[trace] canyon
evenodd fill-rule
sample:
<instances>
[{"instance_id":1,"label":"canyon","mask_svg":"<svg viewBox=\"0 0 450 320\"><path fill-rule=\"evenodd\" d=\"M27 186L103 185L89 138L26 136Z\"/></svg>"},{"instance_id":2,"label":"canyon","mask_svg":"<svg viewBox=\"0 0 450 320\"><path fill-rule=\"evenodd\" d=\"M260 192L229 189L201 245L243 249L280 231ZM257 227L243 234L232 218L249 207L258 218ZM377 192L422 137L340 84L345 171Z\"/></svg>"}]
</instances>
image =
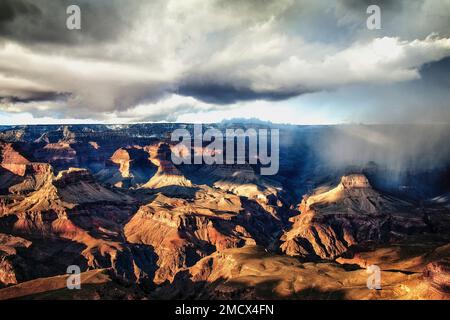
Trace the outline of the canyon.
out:
<instances>
[{"instance_id":1,"label":"canyon","mask_svg":"<svg viewBox=\"0 0 450 320\"><path fill-rule=\"evenodd\" d=\"M446 144L450 135L450 128L445 128L440 140L423 147L426 152L414 153L416 149L386 150L362 135L348 134L348 129L329 126L279 126L247 123L239 125L244 129L280 129L279 172L272 176L263 175L259 163L207 164L174 163L171 156L179 151L179 146L169 138L171 132L180 128L192 134L195 128L190 124L80 125L61 125L0 127L0 299L450 299L450 153ZM366 267L376 264L381 269L382 290L368 290ZM66 289L67 269L72 264L81 268L81 290ZM408 128L368 127L363 130L387 135L395 146L395 137L388 134L402 129L408 138ZM333 149L340 139L355 147L353 155ZM213 124L215 130L226 130L226 124ZM412 148L412 144L398 141L398 145ZM208 148L207 142L194 148Z\"/></svg>"}]
</instances>

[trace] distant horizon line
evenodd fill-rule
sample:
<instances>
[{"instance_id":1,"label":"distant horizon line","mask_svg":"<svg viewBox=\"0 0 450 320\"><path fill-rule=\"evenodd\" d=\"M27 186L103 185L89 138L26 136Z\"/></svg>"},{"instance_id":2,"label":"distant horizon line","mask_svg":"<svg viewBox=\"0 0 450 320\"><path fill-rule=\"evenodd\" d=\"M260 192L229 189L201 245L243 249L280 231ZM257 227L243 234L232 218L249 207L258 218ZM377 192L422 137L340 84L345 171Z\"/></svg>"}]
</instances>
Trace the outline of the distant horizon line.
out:
<instances>
[{"instance_id":1,"label":"distant horizon line","mask_svg":"<svg viewBox=\"0 0 450 320\"><path fill-rule=\"evenodd\" d=\"M0 124L1 127L37 126L92 126L96 125L105 126L119 126L146 125L144 124L153 125L175 124L186 125L194 125L198 124L202 125L221 124L231 123L254 124L264 124L286 126L337 126L360 125L374 126L387 125L438 125L436 126L445 125L450 125L450 122L426 122L418 123L416 122L380 123L354 122L338 123L306 124L286 123L274 122L256 119L231 119L215 122L147 122L101 123L44 123L22 124Z\"/></svg>"}]
</instances>

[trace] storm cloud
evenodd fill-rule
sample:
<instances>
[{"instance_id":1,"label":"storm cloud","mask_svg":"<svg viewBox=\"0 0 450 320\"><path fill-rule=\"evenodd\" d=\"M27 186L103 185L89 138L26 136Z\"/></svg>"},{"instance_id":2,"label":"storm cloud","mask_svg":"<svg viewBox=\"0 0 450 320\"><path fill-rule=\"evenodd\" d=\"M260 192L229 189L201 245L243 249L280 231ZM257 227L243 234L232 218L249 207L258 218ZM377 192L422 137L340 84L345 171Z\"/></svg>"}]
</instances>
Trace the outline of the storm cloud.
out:
<instances>
[{"instance_id":1,"label":"storm cloud","mask_svg":"<svg viewBox=\"0 0 450 320\"><path fill-rule=\"evenodd\" d=\"M360 93L379 90L378 99L371 105L385 105L394 102L405 116L409 114L407 103L393 93L398 89L422 93L422 99L410 106L413 114L422 109L425 100L444 116L446 107L442 100L450 76L440 70L449 67L446 58L450 57L450 1L429 0L425 1L301 1L286 0L276 1L202 1L198 0L184 1L100 1L3 0L0 5L0 110L10 114L26 112L36 116L107 121L114 119L129 121L176 121L180 115L235 108L245 102L266 101L286 101L294 97L320 93L348 92L352 99L364 99ZM382 30L367 30L366 25L368 3L380 5L382 12ZM66 9L72 3L81 7L82 30L66 29Z\"/></svg>"}]
</instances>

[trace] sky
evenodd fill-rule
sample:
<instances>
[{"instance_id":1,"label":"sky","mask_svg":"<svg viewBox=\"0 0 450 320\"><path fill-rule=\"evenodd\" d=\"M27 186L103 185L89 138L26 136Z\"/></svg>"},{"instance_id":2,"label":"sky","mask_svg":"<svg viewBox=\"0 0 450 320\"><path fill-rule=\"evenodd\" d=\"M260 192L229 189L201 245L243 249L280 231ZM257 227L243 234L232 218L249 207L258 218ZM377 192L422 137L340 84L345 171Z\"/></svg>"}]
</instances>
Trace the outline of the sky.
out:
<instances>
[{"instance_id":1,"label":"sky","mask_svg":"<svg viewBox=\"0 0 450 320\"><path fill-rule=\"evenodd\" d=\"M362 123L450 123L450 0L336 0L276 0L183 0L128 0L0 0L0 124L96 123L175 122L217 122L233 118L255 118L276 123L309 124ZM66 26L67 6L77 4L81 11L81 30L69 30ZM373 3L381 8L381 29L369 30L365 22L370 15L365 11Z\"/></svg>"}]
</instances>

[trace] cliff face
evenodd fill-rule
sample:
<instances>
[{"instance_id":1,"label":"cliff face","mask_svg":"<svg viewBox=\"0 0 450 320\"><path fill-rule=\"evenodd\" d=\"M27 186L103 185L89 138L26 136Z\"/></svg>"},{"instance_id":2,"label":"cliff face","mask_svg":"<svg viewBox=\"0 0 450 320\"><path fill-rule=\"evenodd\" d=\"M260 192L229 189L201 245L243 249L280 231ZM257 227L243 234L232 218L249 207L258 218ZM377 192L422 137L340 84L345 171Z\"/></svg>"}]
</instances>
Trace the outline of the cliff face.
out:
<instances>
[{"instance_id":1,"label":"cliff face","mask_svg":"<svg viewBox=\"0 0 450 320\"><path fill-rule=\"evenodd\" d=\"M119 171L122 177L127 178L131 176L130 170L130 166L131 158L129 153L124 149L120 148L112 155L111 160L114 163L119 165Z\"/></svg>"},{"instance_id":2,"label":"cliff face","mask_svg":"<svg viewBox=\"0 0 450 320\"><path fill-rule=\"evenodd\" d=\"M51 166L46 163L41 163L31 162L26 159L16 151L12 147L10 144L4 144L0 165L0 190L5 194L19 194L23 195L37 190L49 179L53 176L53 171Z\"/></svg>"},{"instance_id":3,"label":"cliff face","mask_svg":"<svg viewBox=\"0 0 450 320\"><path fill-rule=\"evenodd\" d=\"M437 291L442 293L443 297L445 296L450 297L450 256L442 259L428 264L423 272L425 279L430 283L431 287Z\"/></svg>"},{"instance_id":4,"label":"cliff face","mask_svg":"<svg viewBox=\"0 0 450 320\"><path fill-rule=\"evenodd\" d=\"M151 179L142 186L142 188L155 189L172 186L185 187L192 187L192 182L185 177L174 165L171 160L171 150L169 145L165 143L159 143L158 145L152 146L147 149L150 155L150 159L155 166L159 167L155 175L151 177Z\"/></svg>"},{"instance_id":5,"label":"cliff face","mask_svg":"<svg viewBox=\"0 0 450 320\"><path fill-rule=\"evenodd\" d=\"M14 149L11 143L4 143L0 142L0 166L16 175L21 176L25 176L26 165L30 162L18 152Z\"/></svg>"},{"instance_id":6,"label":"cliff face","mask_svg":"<svg viewBox=\"0 0 450 320\"><path fill-rule=\"evenodd\" d=\"M52 164L53 167L60 168L76 167L80 165L77 157L77 153L72 147L70 143L65 141L61 141L56 143L50 143L39 149L34 152L34 157L40 161Z\"/></svg>"},{"instance_id":7,"label":"cliff face","mask_svg":"<svg viewBox=\"0 0 450 320\"><path fill-rule=\"evenodd\" d=\"M204 190L199 192L194 200L188 200L166 197L159 193L149 204L142 206L125 226L124 231L127 241L133 243L144 244L152 246L158 256L158 269L155 276L155 283L161 283L167 280L171 281L178 271L192 265L201 258L217 250L234 247L238 247L255 241L245 228L237 222L236 218L242 209L242 205L238 197L221 193L216 197L206 196Z\"/></svg>"},{"instance_id":8,"label":"cliff face","mask_svg":"<svg viewBox=\"0 0 450 320\"><path fill-rule=\"evenodd\" d=\"M61 171L53 181L54 186L58 189L59 196L66 202L77 204L91 203L98 202L128 203L132 202L132 198L118 192L114 192L104 187L97 183L91 173L85 169L71 168L68 170Z\"/></svg>"},{"instance_id":9,"label":"cliff face","mask_svg":"<svg viewBox=\"0 0 450 320\"><path fill-rule=\"evenodd\" d=\"M427 226L421 213L414 210L414 206L406 202L381 194L373 189L365 176L361 175L343 176L338 186L328 191L305 197L299 207L301 214L291 219L293 223L292 228L283 235L281 248L287 255L306 257L316 257L326 259L333 259L343 254L352 246L370 241L382 243L403 235L426 230Z\"/></svg>"},{"instance_id":10,"label":"cliff face","mask_svg":"<svg viewBox=\"0 0 450 320\"><path fill-rule=\"evenodd\" d=\"M18 282L23 281L23 274L21 274L19 270L24 268L25 261L17 255L17 248L27 248L31 246L31 242L21 238L8 235L0 233L0 287L20 283Z\"/></svg>"},{"instance_id":11,"label":"cliff face","mask_svg":"<svg viewBox=\"0 0 450 320\"><path fill-rule=\"evenodd\" d=\"M120 227L134 210L133 199L118 192L114 192L99 185L86 169L70 168L69 170L61 171L56 177L49 173L44 183L39 189L23 199L4 206L0 218L7 219L5 226L12 233L25 236L30 236L41 241L49 241L54 238L60 241L71 241L81 245L78 253L88 268L112 268L118 276L138 282L149 277L153 271L152 252L145 248L141 249L137 246L121 243ZM60 264L56 263L52 272L66 272L59 269Z\"/></svg>"},{"instance_id":12,"label":"cliff face","mask_svg":"<svg viewBox=\"0 0 450 320\"><path fill-rule=\"evenodd\" d=\"M148 153L139 147L129 147L127 148L121 148L115 151L110 160L118 169L112 166L108 166L97 175L101 181L120 187L125 188L134 187L142 184L149 180L149 178L155 174L156 170L156 166L150 161Z\"/></svg>"}]
</instances>

